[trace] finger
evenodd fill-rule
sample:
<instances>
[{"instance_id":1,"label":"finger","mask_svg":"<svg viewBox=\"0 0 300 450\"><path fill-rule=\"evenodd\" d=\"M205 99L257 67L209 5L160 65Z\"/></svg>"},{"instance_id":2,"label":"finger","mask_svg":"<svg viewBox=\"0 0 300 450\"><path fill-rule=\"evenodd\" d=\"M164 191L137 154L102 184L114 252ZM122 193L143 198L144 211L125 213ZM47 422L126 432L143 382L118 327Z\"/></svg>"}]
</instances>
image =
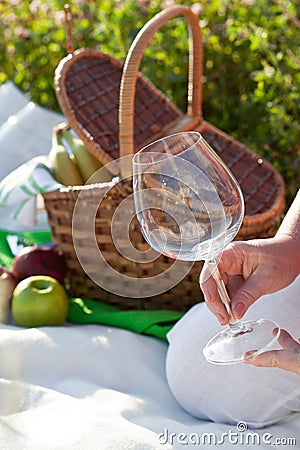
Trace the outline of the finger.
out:
<instances>
[{"instance_id":1,"label":"finger","mask_svg":"<svg viewBox=\"0 0 300 450\"><path fill-rule=\"evenodd\" d=\"M209 309L217 318L220 324L223 325L227 324L229 321L229 316L224 305L221 300L217 287L215 280L214 280L208 267L205 265L202 270L200 277L200 286L203 292L206 303Z\"/></svg>"},{"instance_id":2,"label":"finger","mask_svg":"<svg viewBox=\"0 0 300 450\"><path fill-rule=\"evenodd\" d=\"M233 298L239 290L240 290L244 283L245 282L243 276L239 275L234 275L230 277L227 277L226 287L229 294L230 298ZM223 275L224 283L226 277L224 276Z\"/></svg>"},{"instance_id":3,"label":"finger","mask_svg":"<svg viewBox=\"0 0 300 450\"><path fill-rule=\"evenodd\" d=\"M216 284L211 273L210 267L207 265L205 263L200 274L200 278L199 280L200 286L203 292L205 300L208 303L218 298L218 293Z\"/></svg>"},{"instance_id":4,"label":"finger","mask_svg":"<svg viewBox=\"0 0 300 450\"><path fill-rule=\"evenodd\" d=\"M240 241L236 241L229 244L216 258L219 270L221 274L227 273L231 276L233 275L242 273L243 261L244 260L243 255L243 249L247 244Z\"/></svg>"},{"instance_id":5,"label":"finger","mask_svg":"<svg viewBox=\"0 0 300 450\"><path fill-rule=\"evenodd\" d=\"M244 282L240 290L233 296L232 301L232 313L235 319L237 320L242 318L250 306L264 294L264 288L265 284L259 275L254 274Z\"/></svg>"},{"instance_id":6,"label":"finger","mask_svg":"<svg viewBox=\"0 0 300 450\"><path fill-rule=\"evenodd\" d=\"M288 350L284 349L282 350L275 350L262 353L253 357L249 359L244 360L244 363L253 365L257 367L265 367L278 368L282 369L299 374L300 376L300 353L293 350ZM246 357L249 356L249 352L247 352Z\"/></svg>"},{"instance_id":7,"label":"finger","mask_svg":"<svg viewBox=\"0 0 300 450\"><path fill-rule=\"evenodd\" d=\"M216 285L214 280L211 280L211 284L208 280L205 286L201 287L203 291L206 304L210 311L216 316L218 320L221 325L226 325L229 321L229 316L217 290Z\"/></svg>"},{"instance_id":8,"label":"finger","mask_svg":"<svg viewBox=\"0 0 300 450\"><path fill-rule=\"evenodd\" d=\"M292 349L296 350L300 350L300 345L286 330L282 329L281 328L280 334L278 340L279 344L285 349L289 349L292 350Z\"/></svg>"}]
</instances>

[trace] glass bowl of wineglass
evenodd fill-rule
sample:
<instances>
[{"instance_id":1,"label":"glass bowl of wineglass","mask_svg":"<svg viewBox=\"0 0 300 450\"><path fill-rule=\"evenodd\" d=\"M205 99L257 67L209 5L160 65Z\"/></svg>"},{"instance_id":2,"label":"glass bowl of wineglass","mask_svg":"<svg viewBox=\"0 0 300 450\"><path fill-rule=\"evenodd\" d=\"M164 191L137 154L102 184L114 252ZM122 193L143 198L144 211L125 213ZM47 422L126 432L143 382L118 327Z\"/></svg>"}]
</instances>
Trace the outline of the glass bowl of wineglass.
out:
<instances>
[{"instance_id":1,"label":"glass bowl of wineglass","mask_svg":"<svg viewBox=\"0 0 300 450\"><path fill-rule=\"evenodd\" d=\"M206 361L217 364L233 364L246 359L245 353L253 349L258 353L264 351L276 341L280 330L274 337L272 331L278 326L274 322L264 319L253 321L234 321L230 308L230 299L218 269L218 260L224 249L237 235L244 216L244 204L243 195L238 182L222 160L198 132L191 131L174 134L158 140L144 147L133 156L133 183L135 210L142 233L147 243L156 251L172 258L188 261L204 260L206 267L215 280L219 294L231 319L230 324L210 339L203 350Z\"/></svg>"}]
</instances>

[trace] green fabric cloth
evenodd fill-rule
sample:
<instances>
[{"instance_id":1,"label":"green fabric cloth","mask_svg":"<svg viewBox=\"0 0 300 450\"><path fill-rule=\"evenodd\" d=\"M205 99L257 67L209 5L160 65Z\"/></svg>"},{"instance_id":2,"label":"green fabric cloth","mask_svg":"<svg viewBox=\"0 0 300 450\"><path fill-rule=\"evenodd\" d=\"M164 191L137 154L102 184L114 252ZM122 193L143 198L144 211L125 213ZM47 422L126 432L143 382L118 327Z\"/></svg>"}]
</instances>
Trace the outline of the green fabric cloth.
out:
<instances>
[{"instance_id":1,"label":"green fabric cloth","mask_svg":"<svg viewBox=\"0 0 300 450\"><path fill-rule=\"evenodd\" d=\"M183 313L178 311L166 310L134 310L124 311L105 303L93 300L86 300L79 298L72 298L69 302L69 308L67 321L80 324L100 324L127 329L142 334L151 335L166 341L166 335L180 318L182 317Z\"/></svg>"},{"instance_id":2,"label":"green fabric cloth","mask_svg":"<svg viewBox=\"0 0 300 450\"><path fill-rule=\"evenodd\" d=\"M166 310L133 310L123 311L113 306L99 301L76 298L69 299L69 308L67 320L72 323L83 324L99 324L127 329L137 333L153 336L166 341L166 335L180 318L182 317L183 313L178 311ZM7 235L17 236L19 241L25 245L30 245L48 243L52 240L50 231L29 231L18 233L0 229L0 263L9 269L14 258L7 241Z\"/></svg>"},{"instance_id":3,"label":"green fabric cloth","mask_svg":"<svg viewBox=\"0 0 300 450\"><path fill-rule=\"evenodd\" d=\"M8 268L10 268L14 257L9 246L7 239L8 236L16 236L20 242L26 246L31 245L47 243L51 242L51 232L48 230L44 230L17 232L0 229L0 264Z\"/></svg>"}]
</instances>

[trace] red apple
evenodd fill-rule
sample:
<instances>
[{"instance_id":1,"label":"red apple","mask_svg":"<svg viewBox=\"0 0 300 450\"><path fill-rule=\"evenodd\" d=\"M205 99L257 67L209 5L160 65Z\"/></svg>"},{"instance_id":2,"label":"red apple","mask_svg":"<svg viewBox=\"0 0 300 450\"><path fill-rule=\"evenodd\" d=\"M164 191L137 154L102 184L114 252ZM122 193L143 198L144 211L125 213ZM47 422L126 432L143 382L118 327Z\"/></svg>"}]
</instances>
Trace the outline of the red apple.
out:
<instances>
[{"instance_id":1,"label":"red apple","mask_svg":"<svg viewBox=\"0 0 300 450\"><path fill-rule=\"evenodd\" d=\"M14 275L18 282L28 277L35 275L46 275L55 278L59 283L63 285L67 273L65 264L63 259L56 251L49 247L28 246L23 248L18 255L14 258L11 270L12 274Z\"/></svg>"}]
</instances>

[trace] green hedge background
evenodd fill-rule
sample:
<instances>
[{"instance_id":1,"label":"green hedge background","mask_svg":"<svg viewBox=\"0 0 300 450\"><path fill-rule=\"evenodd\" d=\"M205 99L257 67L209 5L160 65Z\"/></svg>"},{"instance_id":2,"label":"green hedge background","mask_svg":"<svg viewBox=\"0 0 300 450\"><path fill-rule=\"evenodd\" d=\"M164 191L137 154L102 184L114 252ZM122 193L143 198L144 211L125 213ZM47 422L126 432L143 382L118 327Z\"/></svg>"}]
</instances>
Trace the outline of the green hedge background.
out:
<instances>
[{"instance_id":1,"label":"green hedge background","mask_svg":"<svg viewBox=\"0 0 300 450\"><path fill-rule=\"evenodd\" d=\"M177 1L167 0L101 0L93 1L73 0L70 4L73 11L73 36L75 47L92 47L124 59L131 43L140 28L156 13L170 4L181 3L191 7L198 14L203 33L204 45L203 110L205 119L227 132L273 163L283 176L287 186L287 200L289 205L299 186L300 120L300 5L297 0L203 0L199 3L188 0ZM35 102L43 106L59 111L53 87L53 77L56 66L66 53L66 43L63 8L65 2L58 0L5 0L0 3L0 84L10 79ZM178 17L166 25L153 39L144 56L141 69L145 76L169 96L178 107L185 111L188 48L186 23L183 18Z\"/></svg>"}]
</instances>

